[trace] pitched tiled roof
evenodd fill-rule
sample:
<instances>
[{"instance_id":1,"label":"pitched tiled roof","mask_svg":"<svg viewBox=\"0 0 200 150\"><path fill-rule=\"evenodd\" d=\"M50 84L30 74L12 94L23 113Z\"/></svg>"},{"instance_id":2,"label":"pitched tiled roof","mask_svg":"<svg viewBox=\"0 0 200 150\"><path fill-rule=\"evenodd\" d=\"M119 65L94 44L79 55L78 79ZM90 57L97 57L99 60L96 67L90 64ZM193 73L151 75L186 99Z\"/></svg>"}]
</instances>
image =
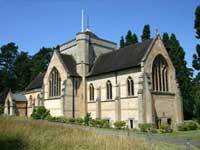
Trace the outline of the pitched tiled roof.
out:
<instances>
[{"instance_id":1,"label":"pitched tiled roof","mask_svg":"<svg viewBox=\"0 0 200 150\"><path fill-rule=\"evenodd\" d=\"M39 73L34 80L32 80L30 84L26 87L26 91L34 90L35 89L42 88L43 82L43 80L45 73Z\"/></svg>"},{"instance_id":2,"label":"pitched tiled roof","mask_svg":"<svg viewBox=\"0 0 200 150\"><path fill-rule=\"evenodd\" d=\"M14 93L13 92L12 97L15 101L27 101L26 97L25 97L24 93Z\"/></svg>"},{"instance_id":3,"label":"pitched tiled roof","mask_svg":"<svg viewBox=\"0 0 200 150\"><path fill-rule=\"evenodd\" d=\"M67 69L69 74L73 76L79 76L77 72L76 71L76 62L73 57L74 56L64 54L60 54L62 60L64 64Z\"/></svg>"},{"instance_id":4,"label":"pitched tiled roof","mask_svg":"<svg viewBox=\"0 0 200 150\"><path fill-rule=\"evenodd\" d=\"M143 41L143 42L127 46L118 50L108 53L102 55L96 60L94 65L91 70L88 76L92 76L110 72L116 71L128 68L133 67L140 65L142 59L146 53L149 47L153 40L154 39L150 39L150 40Z\"/></svg>"}]
</instances>

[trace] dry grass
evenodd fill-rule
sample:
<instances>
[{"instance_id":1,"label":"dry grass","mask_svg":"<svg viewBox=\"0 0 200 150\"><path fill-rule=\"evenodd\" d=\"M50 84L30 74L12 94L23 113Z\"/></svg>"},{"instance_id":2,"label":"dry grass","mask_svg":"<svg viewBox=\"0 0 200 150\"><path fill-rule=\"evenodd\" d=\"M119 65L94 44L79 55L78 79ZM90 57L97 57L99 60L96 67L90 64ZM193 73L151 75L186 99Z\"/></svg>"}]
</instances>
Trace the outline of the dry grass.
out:
<instances>
[{"instance_id":1,"label":"dry grass","mask_svg":"<svg viewBox=\"0 0 200 150\"><path fill-rule=\"evenodd\" d=\"M0 149L3 150L7 149L12 150L24 149L25 150L158 150L163 149L161 150L183 149L177 146L158 143L150 143L146 142L141 139L131 139L125 136L111 136L97 135L92 131L87 131L82 129L74 128L67 128L60 125L54 125L49 123L45 121L38 121L8 118L4 118L0 117Z\"/></svg>"}]
</instances>

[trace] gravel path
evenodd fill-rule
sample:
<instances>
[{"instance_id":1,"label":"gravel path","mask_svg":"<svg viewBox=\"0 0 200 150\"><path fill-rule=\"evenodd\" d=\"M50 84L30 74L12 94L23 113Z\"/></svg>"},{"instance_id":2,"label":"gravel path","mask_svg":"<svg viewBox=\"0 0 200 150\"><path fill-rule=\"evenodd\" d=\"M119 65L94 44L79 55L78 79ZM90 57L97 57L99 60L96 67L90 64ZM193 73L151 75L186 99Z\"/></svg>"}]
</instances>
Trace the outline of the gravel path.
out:
<instances>
[{"instance_id":1,"label":"gravel path","mask_svg":"<svg viewBox=\"0 0 200 150\"><path fill-rule=\"evenodd\" d=\"M181 138L175 137L166 136L151 134L141 134L130 131L132 132L129 132L121 130L104 129L95 129L97 134L108 135L113 135L117 136L124 135L129 136L131 138L143 138L148 141L157 141L171 144L186 145L194 146L195 147L200 148L200 139L198 140L190 140L185 138Z\"/></svg>"}]
</instances>

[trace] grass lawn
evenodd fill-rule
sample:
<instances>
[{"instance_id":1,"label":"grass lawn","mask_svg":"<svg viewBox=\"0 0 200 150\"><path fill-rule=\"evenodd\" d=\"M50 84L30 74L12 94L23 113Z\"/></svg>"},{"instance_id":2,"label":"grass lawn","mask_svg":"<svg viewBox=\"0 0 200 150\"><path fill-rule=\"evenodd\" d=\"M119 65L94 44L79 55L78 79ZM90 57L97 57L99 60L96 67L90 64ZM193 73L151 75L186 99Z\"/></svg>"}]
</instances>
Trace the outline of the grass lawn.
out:
<instances>
[{"instance_id":1,"label":"grass lawn","mask_svg":"<svg viewBox=\"0 0 200 150\"><path fill-rule=\"evenodd\" d=\"M179 138L189 139L200 140L200 130L194 130L192 131L176 131L172 133L162 134L160 135L171 136Z\"/></svg>"},{"instance_id":2,"label":"grass lawn","mask_svg":"<svg viewBox=\"0 0 200 150\"><path fill-rule=\"evenodd\" d=\"M186 148L174 145L158 143L149 143L141 139L137 138L133 139L134 138L129 138L125 136L117 136L97 135L92 131L88 131L78 128L67 128L62 125L57 125L51 124L46 121L21 120L14 118L6 118L0 117L0 149L3 150L63 150L162 150L180 150Z\"/></svg>"},{"instance_id":3,"label":"grass lawn","mask_svg":"<svg viewBox=\"0 0 200 150\"><path fill-rule=\"evenodd\" d=\"M190 131L174 131L171 133L150 133L151 135L166 136L170 137L174 137L182 139L196 140L200 140L200 130L194 130ZM131 132L144 135L149 135L149 133L138 131L131 131Z\"/></svg>"}]
</instances>

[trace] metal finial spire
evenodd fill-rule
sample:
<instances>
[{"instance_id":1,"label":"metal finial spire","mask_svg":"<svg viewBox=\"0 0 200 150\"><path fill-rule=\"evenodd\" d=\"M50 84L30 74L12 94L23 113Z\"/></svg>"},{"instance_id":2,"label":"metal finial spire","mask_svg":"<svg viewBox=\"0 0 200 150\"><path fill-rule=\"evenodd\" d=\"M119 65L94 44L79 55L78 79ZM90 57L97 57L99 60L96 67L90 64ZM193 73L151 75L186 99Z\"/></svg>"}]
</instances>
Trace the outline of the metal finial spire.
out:
<instances>
[{"instance_id":1,"label":"metal finial spire","mask_svg":"<svg viewBox=\"0 0 200 150\"><path fill-rule=\"evenodd\" d=\"M89 15L87 15L87 26L86 30L89 31L90 31L89 20Z\"/></svg>"},{"instance_id":2,"label":"metal finial spire","mask_svg":"<svg viewBox=\"0 0 200 150\"><path fill-rule=\"evenodd\" d=\"M156 35L159 35L159 31L157 27L156 30Z\"/></svg>"},{"instance_id":3,"label":"metal finial spire","mask_svg":"<svg viewBox=\"0 0 200 150\"><path fill-rule=\"evenodd\" d=\"M82 30L80 31L84 32L84 11L82 7Z\"/></svg>"}]
</instances>

